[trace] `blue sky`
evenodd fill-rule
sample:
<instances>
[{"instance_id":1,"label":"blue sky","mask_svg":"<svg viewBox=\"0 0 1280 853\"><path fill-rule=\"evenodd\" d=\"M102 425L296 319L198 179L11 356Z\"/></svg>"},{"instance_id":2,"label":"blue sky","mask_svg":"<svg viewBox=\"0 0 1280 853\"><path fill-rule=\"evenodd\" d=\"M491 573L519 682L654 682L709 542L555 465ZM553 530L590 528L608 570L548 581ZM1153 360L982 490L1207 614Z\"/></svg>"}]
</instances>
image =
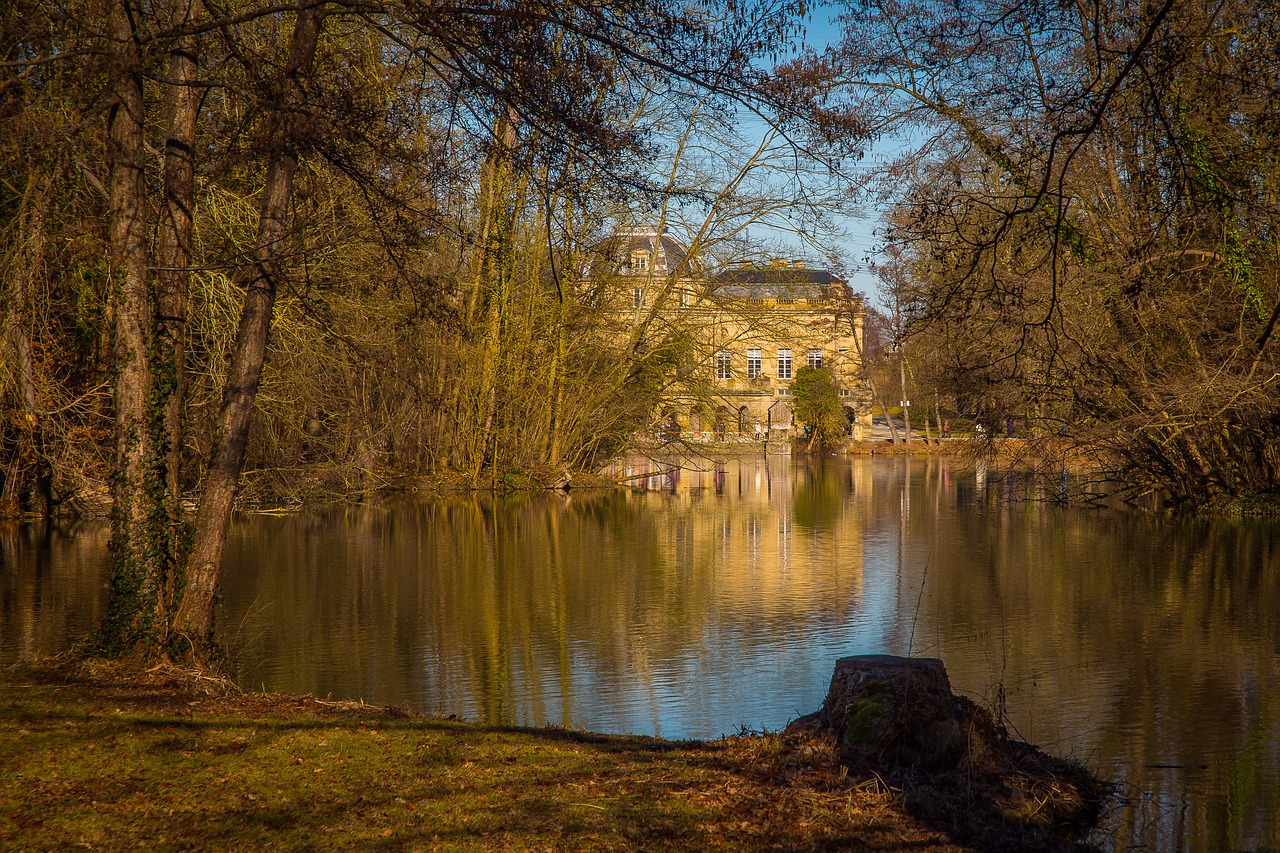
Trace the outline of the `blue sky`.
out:
<instances>
[{"instance_id":1,"label":"blue sky","mask_svg":"<svg viewBox=\"0 0 1280 853\"><path fill-rule=\"evenodd\" d=\"M868 268L868 259L874 262L879 241L876 232L881 226L881 211L873 205L864 205L862 217L840 217L839 224L846 233L838 242L853 289L862 292L874 303L879 304L877 291L878 281ZM799 45L820 51L840 37L840 26L836 19L842 8L829 2L814 6ZM873 169L896 151L900 151L904 141L895 139L886 139L874 145L858 168ZM769 235L795 246L797 257L804 257L806 252L793 235L778 233Z\"/></svg>"}]
</instances>

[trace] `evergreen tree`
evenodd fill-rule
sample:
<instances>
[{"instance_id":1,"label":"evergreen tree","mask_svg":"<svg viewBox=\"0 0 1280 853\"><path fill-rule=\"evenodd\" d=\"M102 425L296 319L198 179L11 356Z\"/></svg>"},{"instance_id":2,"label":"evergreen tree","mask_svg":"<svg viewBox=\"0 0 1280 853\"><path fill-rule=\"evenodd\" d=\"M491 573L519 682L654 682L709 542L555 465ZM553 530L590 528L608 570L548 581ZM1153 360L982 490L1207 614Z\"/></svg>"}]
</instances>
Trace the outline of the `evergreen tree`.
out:
<instances>
[{"instance_id":1,"label":"evergreen tree","mask_svg":"<svg viewBox=\"0 0 1280 853\"><path fill-rule=\"evenodd\" d=\"M811 449L837 442L844 435L845 419L841 404L829 371L825 369L802 366L797 370L791 389L795 399L795 413L798 419L812 430L810 445Z\"/></svg>"}]
</instances>

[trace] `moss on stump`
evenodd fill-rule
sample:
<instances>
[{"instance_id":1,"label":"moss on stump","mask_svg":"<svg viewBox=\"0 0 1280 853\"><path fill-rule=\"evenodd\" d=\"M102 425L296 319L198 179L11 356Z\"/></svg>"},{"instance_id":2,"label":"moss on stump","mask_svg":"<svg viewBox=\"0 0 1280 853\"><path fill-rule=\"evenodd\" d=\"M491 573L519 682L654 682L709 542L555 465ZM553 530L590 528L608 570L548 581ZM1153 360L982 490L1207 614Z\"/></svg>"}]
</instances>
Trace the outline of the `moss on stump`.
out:
<instances>
[{"instance_id":1,"label":"moss on stump","mask_svg":"<svg viewBox=\"0 0 1280 853\"><path fill-rule=\"evenodd\" d=\"M874 655L844 658L838 661L822 709L792 725L828 732L836 739L842 760L854 774L877 778L902 791L907 808L917 817L952 836L955 841L990 850L1089 850L1086 840L1111 796L1111 788L1078 763L1051 756L1013 737L986 710L953 692L942 660Z\"/></svg>"}]
</instances>

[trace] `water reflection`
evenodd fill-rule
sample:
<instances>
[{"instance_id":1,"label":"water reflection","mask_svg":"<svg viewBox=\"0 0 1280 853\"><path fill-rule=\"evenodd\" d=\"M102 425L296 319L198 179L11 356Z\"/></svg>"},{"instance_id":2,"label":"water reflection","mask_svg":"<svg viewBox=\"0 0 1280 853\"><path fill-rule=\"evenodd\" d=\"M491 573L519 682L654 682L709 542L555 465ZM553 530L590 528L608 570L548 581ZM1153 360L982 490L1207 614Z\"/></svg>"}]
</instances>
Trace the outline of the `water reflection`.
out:
<instances>
[{"instance_id":1,"label":"water reflection","mask_svg":"<svg viewBox=\"0 0 1280 853\"><path fill-rule=\"evenodd\" d=\"M630 491L493 498L475 496L357 508L334 507L293 517L240 519L231 533L226 591L227 624L240 624L249 681L275 688L359 696L501 723L568 725L673 736L718 735L742 725L782 724L822 691L835 658L878 643L886 627L862 606L861 517L848 506L820 510L826 478L791 478L788 461L759 459L675 474L667 469Z\"/></svg>"},{"instance_id":2,"label":"water reflection","mask_svg":"<svg viewBox=\"0 0 1280 853\"><path fill-rule=\"evenodd\" d=\"M60 652L92 632L105 614L105 581L108 575L108 544L110 533L105 521L59 524L21 524L0 521L0 664Z\"/></svg>"},{"instance_id":3,"label":"water reflection","mask_svg":"<svg viewBox=\"0 0 1280 853\"><path fill-rule=\"evenodd\" d=\"M1274 523L1191 522L1008 500L1024 487L1003 473L966 470L946 460L791 460L779 457L729 460L686 467L635 459L617 470L633 487L616 493L450 498L316 509L285 517L239 516L231 533L222 617L249 685L397 703L488 721L690 736L718 735L742 725L775 727L819 704L836 657L882 651L942 656L956 687L1003 711L1022 736L1085 760L1126 785L1130 795L1108 830L1115 849L1222 850L1280 846L1280 527ZM102 525L50 530L0 525L0 661L56 650L100 619L107 539Z\"/></svg>"}]
</instances>

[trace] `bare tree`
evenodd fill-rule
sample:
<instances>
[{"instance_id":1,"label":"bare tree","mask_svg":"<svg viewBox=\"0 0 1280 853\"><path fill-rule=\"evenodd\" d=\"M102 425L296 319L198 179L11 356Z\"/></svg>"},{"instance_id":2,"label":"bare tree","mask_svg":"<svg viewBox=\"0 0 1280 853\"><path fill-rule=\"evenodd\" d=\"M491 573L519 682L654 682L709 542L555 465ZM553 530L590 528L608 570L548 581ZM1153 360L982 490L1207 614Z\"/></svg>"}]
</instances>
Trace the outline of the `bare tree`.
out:
<instances>
[{"instance_id":1,"label":"bare tree","mask_svg":"<svg viewBox=\"0 0 1280 853\"><path fill-rule=\"evenodd\" d=\"M1275 75L1280 30L1258 4L1242 0L1206 8L1166 2L1135 8L1112 3L1081 7L1007 0L957 5L928 1L849 4L845 39L825 55L802 60L797 67L824 84L814 106L825 121L888 132L908 129L926 142L894 165L884 192L894 208L889 236L909 261L914 297L908 325L938 353L944 390L967 396L987 414L1015 413L1036 423L1036 432L1095 452L1098 465L1125 479L1133 493L1157 489L1181 504L1275 492L1280 479L1274 426L1280 413L1274 332L1280 312L1276 226L1275 89L1260 82Z\"/></svg>"}]
</instances>

